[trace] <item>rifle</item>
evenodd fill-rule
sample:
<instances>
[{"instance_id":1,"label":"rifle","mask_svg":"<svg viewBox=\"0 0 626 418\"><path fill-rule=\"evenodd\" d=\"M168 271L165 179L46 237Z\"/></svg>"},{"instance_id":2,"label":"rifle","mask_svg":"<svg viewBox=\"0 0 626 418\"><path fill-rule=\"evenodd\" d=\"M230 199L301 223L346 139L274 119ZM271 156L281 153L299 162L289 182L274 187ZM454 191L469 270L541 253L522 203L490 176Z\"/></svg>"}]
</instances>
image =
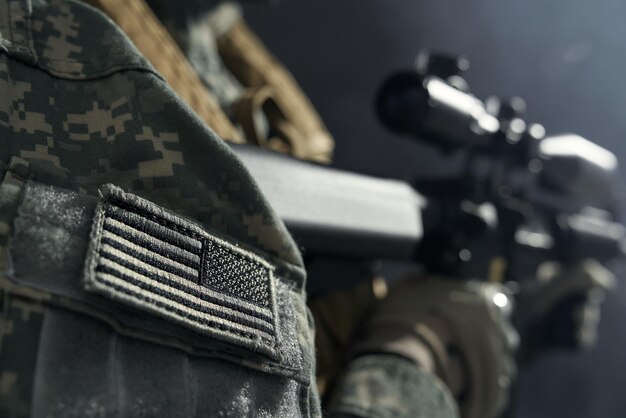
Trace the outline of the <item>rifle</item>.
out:
<instances>
[{"instance_id":1,"label":"rifle","mask_svg":"<svg viewBox=\"0 0 626 418\"><path fill-rule=\"evenodd\" d=\"M545 261L555 261L567 265L583 258L591 258L615 268L624 255L626 231L619 219L618 201L615 195L618 169L617 159L611 152L577 135L546 136L542 125L528 124L520 118L524 103L518 97L507 103L491 98L485 103L472 96L460 73L468 67L467 59L420 53L416 69L394 74L383 83L376 101L379 117L386 127L399 134L409 135L438 147L448 154L461 153L465 158L460 171L454 177L410 183L398 180L376 178L300 161L256 148L238 145L232 147L256 179L261 189L303 250L309 271L309 293L315 296L337 288L347 287L380 267L372 260L385 260L386 264L416 262L430 273L452 277L523 283L534 276L539 265ZM338 271L346 278L340 283L327 280Z\"/></svg>"},{"instance_id":2,"label":"rifle","mask_svg":"<svg viewBox=\"0 0 626 418\"><path fill-rule=\"evenodd\" d=\"M534 275L539 264L549 260L568 265L582 258L593 258L606 265L622 258L624 253L624 227L620 221L617 191L618 161L611 152L577 135L546 136L542 125L525 123L520 117L525 105L521 99L515 98L507 103L491 97L485 103L472 96L461 74L469 65L466 59L423 53L418 56L416 70L394 74L384 82L377 99L378 113L385 126L396 132L413 136L437 146L445 152L461 152L466 159L461 170L455 177L418 182L416 186L427 198L430 204L425 209L425 233L419 252L419 258L429 271L456 277L488 278L495 281L521 281Z\"/></svg>"}]
</instances>

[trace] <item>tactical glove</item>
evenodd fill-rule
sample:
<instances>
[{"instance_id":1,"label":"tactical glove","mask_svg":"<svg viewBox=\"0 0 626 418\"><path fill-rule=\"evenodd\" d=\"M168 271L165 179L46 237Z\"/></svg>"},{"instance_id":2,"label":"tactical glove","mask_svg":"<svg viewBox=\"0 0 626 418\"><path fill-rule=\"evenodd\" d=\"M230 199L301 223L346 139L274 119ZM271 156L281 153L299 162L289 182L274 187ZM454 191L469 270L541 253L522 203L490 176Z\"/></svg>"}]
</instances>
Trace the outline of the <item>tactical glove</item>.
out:
<instances>
[{"instance_id":1,"label":"tactical glove","mask_svg":"<svg viewBox=\"0 0 626 418\"><path fill-rule=\"evenodd\" d=\"M606 293L615 287L616 280L612 272L594 260L585 260L572 266L564 267L557 263L545 263L539 267L536 279L522 286L516 297L518 308L514 317L514 323L521 335L521 344L518 356L520 363L524 364L532 361L545 352L556 349L589 349L595 345L597 329L600 315L600 306Z\"/></svg>"},{"instance_id":2,"label":"tactical glove","mask_svg":"<svg viewBox=\"0 0 626 418\"><path fill-rule=\"evenodd\" d=\"M422 278L413 276L404 278L391 286L388 297L384 300L365 326L359 340L352 348L353 363L365 358L380 357L401 359L422 373L415 377L423 381L430 373L432 383L427 390L424 385L417 385L424 393L415 393L397 401L401 403L405 413L398 410L394 417L429 416L423 409L426 394L432 399L438 378L446 386L456 401L462 418L488 418L497 416L506 403L509 384L515 372L513 360L514 347L517 343L517 335L508 322L511 306L510 298L503 287L488 283L435 278ZM347 390L355 392L358 384L350 373L350 365L347 374L339 386L336 404L341 406ZM376 385L371 385L371 375L368 389L375 390ZM361 366L359 373L362 377L366 374ZM406 381L398 390L402 390L408 385ZM446 409L445 402L441 402L441 408ZM387 373L386 380L395 374ZM385 374L378 370L379 377Z\"/></svg>"}]
</instances>

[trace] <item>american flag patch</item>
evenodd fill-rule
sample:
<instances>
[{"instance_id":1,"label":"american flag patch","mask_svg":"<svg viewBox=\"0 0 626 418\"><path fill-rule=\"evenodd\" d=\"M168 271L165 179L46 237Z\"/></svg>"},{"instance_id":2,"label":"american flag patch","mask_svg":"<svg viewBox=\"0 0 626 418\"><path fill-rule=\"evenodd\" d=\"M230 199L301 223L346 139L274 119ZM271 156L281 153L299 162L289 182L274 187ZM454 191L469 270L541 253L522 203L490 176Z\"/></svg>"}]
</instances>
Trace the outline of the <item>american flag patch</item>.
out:
<instances>
[{"instance_id":1,"label":"american flag patch","mask_svg":"<svg viewBox=\"0 0 626 418\"><path fill-rule=\"evenodd\" d=\"M126 193L114 186L106 186L103 190L104 199L96 211L86 269L85 283L86 288L189 327L200 332L274 357L276 341L276 319L274 295L273 267L258 256L211 234L189 221L134 195Z\"/></svg>"}]
</instances>

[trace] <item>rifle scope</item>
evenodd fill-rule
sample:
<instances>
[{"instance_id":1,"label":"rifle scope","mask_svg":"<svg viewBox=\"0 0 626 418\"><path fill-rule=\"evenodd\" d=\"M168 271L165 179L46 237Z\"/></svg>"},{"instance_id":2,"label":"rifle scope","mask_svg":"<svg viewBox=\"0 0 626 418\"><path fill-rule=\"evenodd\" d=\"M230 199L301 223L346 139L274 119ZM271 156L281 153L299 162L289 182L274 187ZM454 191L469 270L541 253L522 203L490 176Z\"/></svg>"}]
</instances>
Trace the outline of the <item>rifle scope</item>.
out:
<instances>
[{"instance_id":1,"label":"rifle scope","mask_svg":"<svg viewBox=\"0 0 626 418\"><path fill-rule=\"evenodd\" d=\"M383 84L377 96L376 105L379 117L385 127L398 134L417 137L443 149L452 150L470 144L485 145L500 127L498 120L488 112L483 102L434 75L422 75L416 72L404 71L392 75Z\"/></svg>"},{"instance_id":2,"label":"rifle scope","mask_svg":"<svg viewBox=\"0 0 626 418\"><path fill-rule=\"evenodd\" d=\"M513 174L515 164L523 170L532 170L538 175L543 190L565 196L581 205L603 206L612 199L611 193L617 177L617 160L611 152L577 135L562 135L543 138L545 132L540 125L525 123L520 117L525 106L520 98L510 104L502 103L494 98L488 99L486 103L473 96L461 74L470 66L466 58L422 52L417 56L416 69L394 73L384 81L376 97L376 107L379 118L385 127L397 134L411 136L447 151L467 148L507 161L507 169Z\"/></svg>"}]
</instances>

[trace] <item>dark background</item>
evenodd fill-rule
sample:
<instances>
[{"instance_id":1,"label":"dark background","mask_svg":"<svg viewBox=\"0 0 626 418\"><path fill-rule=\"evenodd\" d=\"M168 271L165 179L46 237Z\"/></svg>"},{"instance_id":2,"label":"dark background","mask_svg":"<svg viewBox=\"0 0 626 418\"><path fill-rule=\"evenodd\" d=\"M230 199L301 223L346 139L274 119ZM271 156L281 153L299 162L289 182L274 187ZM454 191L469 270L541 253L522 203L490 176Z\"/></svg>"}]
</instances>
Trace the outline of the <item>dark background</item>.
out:
<instances>
[{"instance_id":1,"label":"dark background","mask_svg":"<svg viewBox=\"0 0 626 418\"><path fill-rule=\"evenodd\" d=\"M474 93L483 99L492 94L505 97L522 96L528 104L527 120L542 123L550 133L574 132L586 137L613 151L626 165L626 83L623 78L626 65L626 2L615 0L526 0L517 2L497 0L320 0L305 2L291 0L272 5L250 4L244 7L248 21L275 54L291 70L318 109L337 142L335 166L357 172L410 180L438 174L452 166L438 152L405 139L395 137L382 129L374 115L372 103L377 86L390 71L411 66L416 53L424 47L469 56L472 65L466 77ZM522 375L518 415L524 418L560 417L589 418L625 417L626 410L626 340L622 322L626 315L626 284L608 297L603 312L599 343L592 352L558 354L545 358Z\"/></svg>"}]
</instances>

